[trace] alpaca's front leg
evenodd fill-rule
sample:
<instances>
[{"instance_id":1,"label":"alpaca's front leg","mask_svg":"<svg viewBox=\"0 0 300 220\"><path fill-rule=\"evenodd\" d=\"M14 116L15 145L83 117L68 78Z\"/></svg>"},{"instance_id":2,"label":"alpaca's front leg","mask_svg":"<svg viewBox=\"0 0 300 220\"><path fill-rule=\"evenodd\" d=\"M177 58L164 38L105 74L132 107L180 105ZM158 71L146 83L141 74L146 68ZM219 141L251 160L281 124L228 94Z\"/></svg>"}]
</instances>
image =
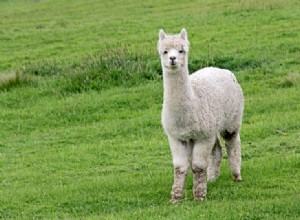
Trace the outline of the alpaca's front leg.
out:
<instances>
[{"instance_id":1,"label":"alpaca's front leg","mask_svg":"<svg viewBox=\"0 0 300 220\"><path fill-rule=\"evenodd\" d=\"M210 140L202 141L195 141L193 152L192 165L192 169L194 176L193 187L194 199L198 201L203 201L206 195L207 191L207 187L206 174L211 152L214 145L214 139L208 139Z\"/></svg>"},{"instance_id":2,"label":"alpaca's front leg","mask_svg":"<svg viewBox=\"0 0 300 220\"><path fill-rule=\"evenodd\" d=\"M182 199L185 185L186 178L190 164L189 166L189 154L190 150L188 148L189 146L181 141L171 137L169 137L169 142L172 153L174 170L174 182L172 188L171 195L172 197L170 203L175 203Z\"/></svg>"}]
</instances>

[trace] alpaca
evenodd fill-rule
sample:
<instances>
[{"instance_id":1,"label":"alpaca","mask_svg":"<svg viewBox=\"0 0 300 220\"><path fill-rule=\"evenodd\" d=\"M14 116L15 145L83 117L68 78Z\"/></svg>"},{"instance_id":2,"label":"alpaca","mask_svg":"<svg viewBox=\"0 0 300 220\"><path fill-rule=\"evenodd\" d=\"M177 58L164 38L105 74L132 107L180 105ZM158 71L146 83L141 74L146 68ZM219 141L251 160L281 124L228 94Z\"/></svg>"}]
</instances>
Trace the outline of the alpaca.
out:
<instances>
[{"instance_id":1,"label":"alpaca","mask_svg":"<svg viewBox=\"0 0 300 220\"><path fill-rule=\"evenodd\" d=\"M215 180L219 175L222 153L221 146L218 135L224 138L229 160L231 171L236 181L241 181L241 161L240 130L244 105L244 100L242 90L232 72L228 70L211 67L201 69L189 76L188 65L188 61L189 43L186 30L183 28L179 35L168 35L162 30L159 31L158 51L160 55L163 72L163 87L164 85L162 116L162 124L168 139L172 155L174 170L174 181L171 193L171 203L176 203L182 199L185 186L185 181L190 165L193 173L193 192L195 201L203 201L207 192L206 174L209 180Z\"/></svg>"}]
</instances>

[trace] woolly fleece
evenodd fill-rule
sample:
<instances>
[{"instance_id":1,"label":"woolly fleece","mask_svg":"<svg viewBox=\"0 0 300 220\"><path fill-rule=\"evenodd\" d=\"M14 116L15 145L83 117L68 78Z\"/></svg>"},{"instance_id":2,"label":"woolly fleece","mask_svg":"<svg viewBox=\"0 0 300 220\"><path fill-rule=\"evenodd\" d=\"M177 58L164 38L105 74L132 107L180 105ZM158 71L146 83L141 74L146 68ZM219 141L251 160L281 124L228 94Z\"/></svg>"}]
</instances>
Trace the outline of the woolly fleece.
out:
<instances>
[{"instance_id":1,"label":"woolly fleece","mask_svg":"<svg viewBox=\"0 0 300 220\"><path fill-rule=\"evenodd\" d=\"M239 131L242 123L242 117L244 105L244 100L242 90L233 73L228 70L211 67L204 68L190 75L188 69L188 62L189 42L187 38L186 30L182 29L181 33L176 35L166 35L162 29L159 33L158 50L160 56L163 70L164 92L164 96L162 114L162 123L164 130L168 137L170 146L172 152L174 169L174 183L172 189L172 198L171 202L176 202L183 197L182 193L184 188L186 174L190 166L190 157L192 164L192 170L194 174L194 199L202 201L206 193L206 171L208 170L209 179L215 179L219 174L219 168L222 154L218 134L224 137L230 163L231 169L236 180L241 181L240 168L241 164Z\"/></svg>"}]
</instances>

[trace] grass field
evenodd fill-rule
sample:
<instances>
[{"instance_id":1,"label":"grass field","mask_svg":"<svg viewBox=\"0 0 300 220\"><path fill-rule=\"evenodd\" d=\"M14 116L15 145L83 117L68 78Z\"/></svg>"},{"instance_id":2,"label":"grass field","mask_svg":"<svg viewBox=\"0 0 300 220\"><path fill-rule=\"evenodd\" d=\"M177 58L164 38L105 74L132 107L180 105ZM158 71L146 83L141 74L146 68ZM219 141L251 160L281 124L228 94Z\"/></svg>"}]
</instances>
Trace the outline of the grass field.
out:
<instances>
[{"instance_id":1,"label":"grass field","mask_svg":"<svg viewBox=\"0 0 300 220\"><path fill-rule=\"evenodd\" d=\"M193 1L145 1L127 0L119 1L15 0L0 0L0 218L7 219L230 219L300 219L300 164L299 159L300 145L300 2L296 0L235 1L231 0ZM217 181L208 184L208 196L202 204L193 201L191 172L188 179L185 200L176 206L169 203L173 174L171 154L160 123L160 116L163 92L160 62L156 49L159 28L163 28L168 33L179 32L182 27L186 27L191 47L189 66L191 72L206 66L216 66L232 70L236 75L243 89L245 98L245 109L241 136L243 161L242 168L243 183L232 182L225 151L220 177Z\"/></svg>"}]
</instances>

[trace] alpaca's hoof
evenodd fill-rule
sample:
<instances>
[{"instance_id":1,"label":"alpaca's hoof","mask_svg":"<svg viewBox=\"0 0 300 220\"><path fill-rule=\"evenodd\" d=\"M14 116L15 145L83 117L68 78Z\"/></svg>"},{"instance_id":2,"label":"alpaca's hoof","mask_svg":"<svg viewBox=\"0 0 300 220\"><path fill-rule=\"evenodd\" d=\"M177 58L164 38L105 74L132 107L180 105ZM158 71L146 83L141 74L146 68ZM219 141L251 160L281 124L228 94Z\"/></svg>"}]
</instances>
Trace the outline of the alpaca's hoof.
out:
<instances>
[{"instance_id":1,"label":"alpaca's hoof","mask_svg":"<svg viewBox=\"0 0 300 220\"><path fill-rule=\"evenodd\" d=\"M199 202L203 202L205 200L206 194L206 190L204 191L197 191L195 192L194 190L194 200Z\"/></svg>"},{"instance_id":2,"label":"alpaca's hoof","mask_svg":"<svg viewBox=\"0 0 300 220\"><path fill-rule=\"evenodd\" d=\"M242 178L240 174L234 174L234 181L239 182L243 181L242 180Z\"/></svg>"},{"instance_id":3,"label":"alpaca's hoof","mask_svg":"<svg viewBox=\"0 0 300 220\"><path fill-rule=\"evenodd\" d=\"M172 204L176 204L180 202L181 200L182 199L178 199L172 198L169 202Z\"/></svg>"},{"instance_id":4,"label":"alpaca's hoof","mask_svg":"<svg viewBox=\"0 0 300 220\"><path fill-rule=\"evenodd\" d=\"M203 202L205 198L206 197L195 197L195 199L194 197L195 201L199 202Z\"/></svg>"}]
</instances>

